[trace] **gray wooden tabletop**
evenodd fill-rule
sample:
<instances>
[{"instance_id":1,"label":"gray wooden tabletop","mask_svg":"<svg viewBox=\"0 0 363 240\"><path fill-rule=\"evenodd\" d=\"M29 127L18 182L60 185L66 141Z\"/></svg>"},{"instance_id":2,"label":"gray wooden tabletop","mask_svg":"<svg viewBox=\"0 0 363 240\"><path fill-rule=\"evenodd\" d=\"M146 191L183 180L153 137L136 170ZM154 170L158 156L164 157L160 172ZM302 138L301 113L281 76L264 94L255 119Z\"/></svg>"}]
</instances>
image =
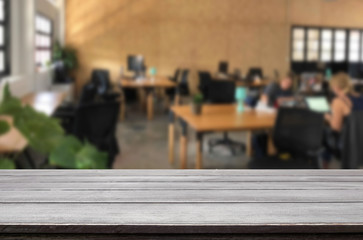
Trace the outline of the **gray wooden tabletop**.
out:
<instances>
[{"instance_id":1,"label":"gray wooden tabletop","mask_svg":"<svg viewBox=\"0 0 363 240\"><path fill-rule=\"evenodd\" d=\"M62 171L20 170L18 171L0 171L0 234L50 233L67 234L81 233L106 234L120 233L131 234L228 234L285 233L363 233L363 171L317 171L311 170L287 171L209 170L198 171L156 170Z\"/></svg>"}]
</instances>

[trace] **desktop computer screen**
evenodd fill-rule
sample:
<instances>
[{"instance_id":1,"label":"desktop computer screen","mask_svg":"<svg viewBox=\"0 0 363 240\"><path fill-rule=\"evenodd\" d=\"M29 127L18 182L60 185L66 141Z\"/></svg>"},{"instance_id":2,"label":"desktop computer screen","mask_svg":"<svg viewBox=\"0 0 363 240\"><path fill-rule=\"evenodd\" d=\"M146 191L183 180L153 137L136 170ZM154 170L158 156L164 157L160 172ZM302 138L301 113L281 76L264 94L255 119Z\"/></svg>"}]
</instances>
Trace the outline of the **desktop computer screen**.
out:
<instances>
[{"instance_id":1,"label":"desktop computer screen","mask_svg":"<svg viewBox=\"0 0 363 240\"><path fill-rule=\"evenodd\" d=\"M135 78L143 78L145 74L146 67L144 61L144 57L141 55L129 55L127 61L128 66L128 70L131 71L135 72Z\"/></svg>"},{"instance_id":2,"label":"desktop computer screen","mask_svg":"<svg viewBox=\"0 0 363 240\"><path fill-rule=\"evenodd\" d=\"M321 113L326 113L331 111L330 106L326 98L324 97L307 97L305 98L308 108L312 111L313 111Z\"/></svg>"}]
</instances>

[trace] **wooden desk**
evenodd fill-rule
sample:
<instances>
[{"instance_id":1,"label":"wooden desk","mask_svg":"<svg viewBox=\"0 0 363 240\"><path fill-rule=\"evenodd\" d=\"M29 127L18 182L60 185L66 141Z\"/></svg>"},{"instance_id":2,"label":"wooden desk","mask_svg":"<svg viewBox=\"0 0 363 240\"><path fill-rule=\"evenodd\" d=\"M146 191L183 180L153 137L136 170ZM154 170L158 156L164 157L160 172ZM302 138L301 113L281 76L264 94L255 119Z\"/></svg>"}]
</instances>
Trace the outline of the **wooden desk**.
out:
<instances>
[{"instance_id":1,"label":"wooden desk","mask_svg":"<svg viewBox=\"0 0 363 240\"><path fill-rule=\"evenodd\" d=\"M50 92L42 92L36 93L29 94L22 98L21 100L24 105L29 105L38 111L50 116L56 109L62 103L66 97L66 93ZM6 153L21 152L27 147L28 143L21 133L15 128L11 126L11 130L7 134L0 136L0 153ZM8 121L12 125L13 121L11 117L1 116L0 119L4 119Z\"/></svg>"},{"instance_id":2,"label":"wooden desk","mask_svg":"<svg viewBox=\"0 0 363 240\"><path fill-rule=\"evenodd\" d=\"M255 82L249 82L237 81L236 84L238 87L255 88L262 88L267 86L268 85L268 81L264 80L257 82L253 81Z\"/></svg>"},{"instance_id":3,"label":"wooden desk","mask_svg":"<svg viewBox=\"0 0 363 240\"><path fill-rule=\"evenodd\" d=\"M236 105L232 104L227 105L204 105L202 114L199 117L191 113L190 106L175 106L171 108L169 128L169 159L170 163L174 163L174 133L175 129L174 124L176 118L181 119L182 133L180 141L181 147L180 157L181 163L181 168L185 169L187 165L187 130L188 126L193 128L197 133L197 145L196 168L198 169L202 168L203 140L203 133L210 132L239 131L248 131L247 148L247 154L251 156L251 135L252 131L259 130L272 129L275 122L276 114L272 113L263 113L252 110L239 114L236 110Z\"/></svg>"},{"instance_id":4,"label":"wooden desk","mask_svg":"<svg viewBox=\"0 0 363 240\"><path fill-rule=\"evenodd\" d=\"M37 111L45 114L49 116L51 116L57 108L58 107L60 106L67 96L67 94L62 92L40 92L38 93L32 93L25 96L21 99L24 105L28 105L32 107Z\"/></svg>"},{"instance_id":5,"label":"wooden desk","mask_svg":"<svg viewBox=\"0 0 363 240\"><path fill-rule=\"evenodd\" d=\"M144 80L121 79L120 82L121 89L131 88L132 89L142 89L146 91L147 97L147 115L149 120L153 120L153 108L154 94L154 90L157 88L174 88L178 85L177 84L171 81L166 77L157 76L153 81L152 78L147 78ZM124 97L121 117L123 121L125 117L125 99ZM180 100L176 99L176 103Z\"/></svg>"},{"instance_id":6,"label":"wooden desk","mask_svg":"<svg viewBox=\"0 0 363 240\"><path fill-rule=\"evenodd\" d=\"M8 240L20 239L109 240L121 239L164 240L190 240L194 239L213 240L239 239L244 240L268 240L285 239L303 240L312 239L335 240L363 239L363 171L327 171L306 170L266 171L238 170L227 171L223 170L185 171L175 170L137 171L115 170L100 171L78 170L38 170L36 171L0 171L0 238Z\"/></svg>"}]
</instances>

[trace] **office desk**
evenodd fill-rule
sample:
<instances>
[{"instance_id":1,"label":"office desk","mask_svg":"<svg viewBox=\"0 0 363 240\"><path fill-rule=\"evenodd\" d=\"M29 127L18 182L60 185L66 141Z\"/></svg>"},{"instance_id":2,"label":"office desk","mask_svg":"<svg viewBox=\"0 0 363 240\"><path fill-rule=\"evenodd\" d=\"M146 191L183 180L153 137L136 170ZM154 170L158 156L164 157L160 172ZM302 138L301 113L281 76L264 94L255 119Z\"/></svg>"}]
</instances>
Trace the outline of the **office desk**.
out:
<instances>
[{"instance_id":1,"label":"office desk","mask_svg":"<svg viewBox=\"0 0 363 240\"><path fill-rule=\"evenodd\" d=\"M196 169L202 169L203 138L203 134L207 132L241 131L247 131L247 155L251 156L252 149L251 142L251 132L257 130L268 130L273 128L274 126L276 115L275 113L264 113L251 110L240 114L236 112L236 105L232 104L227 105L204 105L203 108L202 114L198 116L194 115L191 111L191 107L186 105L182 106L176 106L172 107L170 112L169 135L169 159L170 163L174 162L174 145L175 118L180 119L182 130L182 135L180 141L180 154L181 168L185 169L187 165L187 130L189 126L197 132L197 140Z\"/></svg>"},{"instance_id":2,"label":"office desk","mask_svg":"<svg viewBox=\"0 0 363 240\"><path fill-rule=\"evenodd\" d=\"M56 109L62 103L66 97L66 93L52 92L42 92L38 93L34 93L24 96L21 100L24 105L28 105L32 107L36 110L50 116ZM21 152L27 147L28 143L26 139L23 136L16 128L12 126L13 120L11 117L5 116L0 116L0 119L4 119L9 122L12 127L8 133L4 135L0 136L0 153L6 153Z\"/></svg>"},{"instance_id":3,"label":"office desk","mask_svg":"<svg viewBox=\"0 0 363 240\"><path fill-rule=\"evenodd\" d=\"M117 240L152 240L228 240L312 240L363 239L363 172L339 170L324 171L310 170L275 170L263 171L241 170L205 170L201 171L161 170L139 170L135 171L121 170L53 170L21 171L0 171L0 238L8 240L22 239L53 240Z\"/></svg>"},{"instance_id":4,"label":"office desk","mask_svg":"<svg viewBox=\"0 0 363 240\"><path fill-rule=\"evenodd\" d=\"M161 88L165 89L170 88L174 88L178 85L177 84L171 81L166 77L157 76L153 81L150 77L144 80L132 80L128 78L126 78L120 79L120 83L121 89L125 89L129 88L134 89L142 89L146 91L147 97L147 114L148 120L152 120L153 118L153 111L154 92L156 88ZM123 102L121 117L123 121L125 117L125 97L122 102ZM180 100L176 100L177 103Z\"/></svg>"},{"instance_id":5,"label":"office desk","mask_svg":"<svg viewBox=\"0 0 363 240\"><path fill-rule=\"evenodd\" d=\"M237 87L255 88L263 88L267 86L268 85L268 81L264 80L261 81L257 82L253 81L255 82L251 82L237 81L236 82Z\"/></svg>"}]
</instances>

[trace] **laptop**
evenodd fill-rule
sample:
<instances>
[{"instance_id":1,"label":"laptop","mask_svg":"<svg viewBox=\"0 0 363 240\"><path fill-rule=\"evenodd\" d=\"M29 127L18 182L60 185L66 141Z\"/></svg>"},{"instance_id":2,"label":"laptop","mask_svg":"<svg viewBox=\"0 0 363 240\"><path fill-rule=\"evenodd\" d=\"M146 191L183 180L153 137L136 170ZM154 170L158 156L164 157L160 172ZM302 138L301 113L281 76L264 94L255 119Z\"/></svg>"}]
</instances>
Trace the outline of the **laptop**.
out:
<instances>
[{"instance_id":1,"label":"laptop","mask_svg":"<svg viewBox=\"0 0 363 240\"><path fill-rule=\"evenodd\" d=\"M312 111L322 113L329 113L331 110L330 106L326 98L327 97L321 97L314 96L316 97L306 97L305 100L306 103L309 110L310 109Z\"/></svg>"}]
</instances>

